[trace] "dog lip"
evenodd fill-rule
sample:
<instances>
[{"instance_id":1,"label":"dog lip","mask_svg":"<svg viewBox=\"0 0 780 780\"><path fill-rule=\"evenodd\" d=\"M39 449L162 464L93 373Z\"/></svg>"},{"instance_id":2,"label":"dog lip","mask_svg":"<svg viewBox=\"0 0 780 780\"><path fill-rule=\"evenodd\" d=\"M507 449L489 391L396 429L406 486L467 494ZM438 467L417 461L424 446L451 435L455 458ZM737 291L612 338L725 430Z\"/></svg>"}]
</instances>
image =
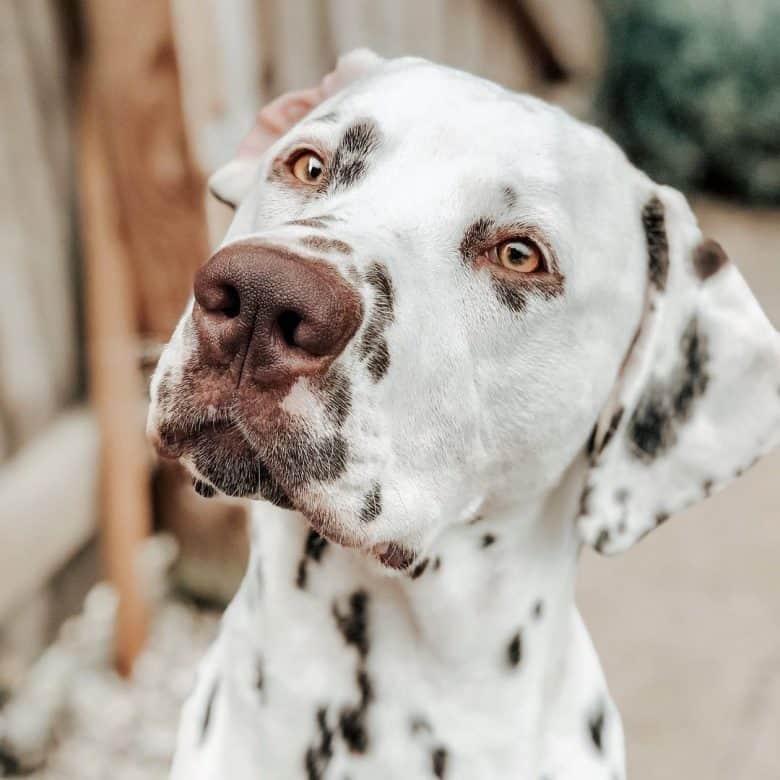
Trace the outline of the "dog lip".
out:
<instances>
[{"instance_id":1,"label":"dog lip","mask_svg":"<svg viewBox=\"0 0 780 780\"><path fill-rule=\"evenodd\" d=\"M372 552L384 566L397 570L406 570L412 565L415 559L416 555L413 551L394 542L377 544L372 550Z\"/></svg>"},{"instance_id":2,"label":"dog lip","mask_svg":"<svg viewBox=\"0 0 780 780\"><path fill-rule=\"evenodd\" d=\"M179 460L184 453L184 443L183 439L173 436L163 436L157 428L147 431L147 438L154 449L158 457L164 460L175 461Z\"/></svg>"}]
</instances>

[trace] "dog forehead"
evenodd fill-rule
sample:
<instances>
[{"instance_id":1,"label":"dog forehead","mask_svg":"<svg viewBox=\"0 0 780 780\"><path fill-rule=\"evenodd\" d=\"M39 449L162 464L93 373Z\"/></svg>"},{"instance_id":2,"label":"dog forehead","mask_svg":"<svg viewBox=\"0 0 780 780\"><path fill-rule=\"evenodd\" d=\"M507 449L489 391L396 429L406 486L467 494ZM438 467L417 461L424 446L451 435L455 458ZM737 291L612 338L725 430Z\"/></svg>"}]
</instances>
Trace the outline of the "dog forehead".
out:
<instances>
[{"instance_id":1,"label":"dog forehead","mask_svg":"<svg viewBox=\"0 0 780 780\"><path fill-rule=\"evenodd\" d=\"M477 76L417 59L392 60L338 94L333 102L320 110L331 118L333 134L343 133L347 127L367 120L375 129L380 141L367 185L380 188L387 209L397 194L399 210L417 210L423 202L442 216L450 212L457 221L489 217L504 190L515 206L506 213L558 232L576 233L585 237L613 218L623 222L632 221L634 171L621 149L602 131L573 117L560 108L533 96L514 92Z\"/></svg>"},{"instance_id":2,"label":"dog forehead","mask_svg":"<svg viewBox=\"0 0 780 780\"><path fill-rule=\"evenodd\" d=\"M561 150L569 147L563 139L576 137L581 126L560 109L534 97L512 92L496 84L466 73L420 60L404 59L389 62L374 74L361 80L343 92L329 109L342 125L361 119L373 121L389 146L404 151L404 158L415 154L432 162L450 162L456 157L464 162L477 160L484 165L507 164L517 166L533 162L535 167L553 169L562 161Z\"/></svg>"}]
</instances>

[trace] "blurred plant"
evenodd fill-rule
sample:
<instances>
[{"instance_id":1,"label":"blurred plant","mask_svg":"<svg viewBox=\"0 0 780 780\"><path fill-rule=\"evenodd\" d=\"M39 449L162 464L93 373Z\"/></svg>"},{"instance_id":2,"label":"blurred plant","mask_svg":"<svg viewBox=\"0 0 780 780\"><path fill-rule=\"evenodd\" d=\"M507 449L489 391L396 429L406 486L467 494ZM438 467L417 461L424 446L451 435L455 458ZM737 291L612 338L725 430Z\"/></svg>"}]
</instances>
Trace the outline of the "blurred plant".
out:
<instances>
[{"instance_id":1,"label":"blurred plant","mask_svg":"<svg viewBox=\"0 0 780 780\"><path fill-rule=\"evenodd\" d=\"M636 163L657 179L687 189L707 190L760 202L780 203L780 0L602 0L607 22L610 55L597 107L604 123Z\"/></svg>"}]
</instances>

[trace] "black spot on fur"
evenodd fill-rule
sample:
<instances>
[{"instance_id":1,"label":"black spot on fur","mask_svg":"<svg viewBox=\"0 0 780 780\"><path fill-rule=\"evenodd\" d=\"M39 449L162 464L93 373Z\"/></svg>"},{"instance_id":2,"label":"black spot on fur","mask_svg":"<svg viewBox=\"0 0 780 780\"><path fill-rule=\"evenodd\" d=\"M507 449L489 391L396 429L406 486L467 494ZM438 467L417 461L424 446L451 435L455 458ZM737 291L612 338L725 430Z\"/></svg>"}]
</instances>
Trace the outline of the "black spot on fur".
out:
<instances>
[{"instance_id":1,"label":"black spot on fur","mask_svg":"<svg viewBox=\"0 0 780 780\"><path fill-rule=\"evenodd\" d=\"M599 753L603 753L604 749L604 731L606 718L603 706L599 706L593 714L588 719L588 731L592 742L594 746Z\"/></svg>"},{"instance_id":2,"label":"black spot on fur","mask_svg":"<svg viewBox=\"0 0 780 780\"><path fill-rule=\"evenodd\" d=\"M342 240L318 235L306 236L300 239L300 243L307 247L318 251L329 252L335 252L344 255L350 255L353 251L351 246Z\"/></svg>"},{"instance_id":3,"label":"black spot on fur","mask_svg":"<svg viewBox=\"0 0 780 780\"><path fill-rule=\"evenodd\" d=\"M432 567L434 571L438 571L440 568L442 563L441 559L438 555L435 559Z\"/></svg>"},{"instance_id":4,"label":"black spot on fur","mask_svg":"<svg viewBox=\"0 0 780 780\"><path fill-rule=\"evenodd\" d=\"M0 748L0 777L21 775L26 774L23 770L20 762L18 758L4 748Z\"/></svg>"},{"instance_id":5,"label":"black spot on fur","mask_svg":"<svg viewBox=\"0 0 780 780\"><path fill-rule=\"evenodd\" d=\"M262 691L264 687L265 682L264 667L262 659L258 658L256 665L255 680L255 686L258 691Z\"/></svg>"},{"instance_id":6,"label":"black spot on fur","mask_svg":"<svg viewBox=\"0 0 780 780\"><path fill-rule=\"evenodd\" d=\"M694 400L703 395L707 388L709 381L709 375L707 371L707 364L709 360L709 354L705 335L699 331L697 321L692 319L683 334L681 342L681 350L683 358L683 367L672 399L676 420L687 420L691 413Z\"/></svg>"},{"instance_id":7,"label":"black spot on fur","mask_svg":"<svg viewBox=\"0 0 780 780\"><path fill-rule=\"evenodd\" d=\"M324 402L325 410L329 418L337 429L341 429L349 415L352 403L352 393L350 380L342 369L334 366L322 382L322 387L325 398Z\"/></svg>"},{"instance_id":8,"label":"black spot on fur","mask_svg":"<svg viewBox=\"0 0 780 780\"><path fill-rule=\"evenodd\" d=\"M496 540L495 534L487 533L481 537L481 543L482 549L492 545Z\"/></svg>"},{"instance_id":9,"label":"black spot on fur","mask_svg":"<svg viewBox=\"0 0 780 780\"><path fill-rule=\"evenodd\" d=\"M599 533L594 543L594 548L600 553L604 551L611 540L611 535L609 529L603 528Z\"/></svg>"},{"instance_id":10,"label":"black spot on fur","mask_svg":"<svg viewBox=\"0 0 780 780\"><path fill-rule=\"evenodd\" d=\"M380 381L385 375L389 367L390 359L389 348L386 340L382 338L369 358L367 364L368 371L375 382Z\"/></svg>"},{"instance_id":11,"label":"black spot on fur","mask_svg":"<svg viewBox=\"0 0 780 780\"><path fill-rule=\"evenodd\" d=\"M389 272L384 264L376 262L370 265L365 274L365 280L374 290L374 302L370 316L360 341L360 356L367 361L367 368L375 382L381 380L386 373L389 366L390 356L385 332L394 319L394 311L395 293Z\"/></svg>"},{"instance_id":12,"label":"black spot on fur","mask_svg":"<svg viewBox=\"0 0 780 780\"><path fill-rule=\"evenodd\" d=\"M308 580L308 564L309 560L319 562L328 544L327 540L322 537L314 530L310 530L307 535L304 551L298 569L296 583L300 589L305 588Z\"/></svg>"},{"instance_id":13,"label":"black spot on fur","mask_svg":"<svg viewBox=\"0 0 780 780\"><path fill-rule=\"evenodd\" d=\"M636 457L645 460L652 460L662 453L676 441L668 395L664 387L660 385L653 385L643 394L630 422L629 434L632 445L632 451Z\"/></svg>"},{"instance_id":14,"label":"black spot on fur","mask_svg":"<svg viewBox=\"0 0 780 780\"><path fill-rule=\"evenodd\" d=\"M474 259L490 240L495 224L491 219L483 217L472 223L466 230L459 246L460 257L465 264L470 265Z\"/></svg>"},{"instance_id":15,"label":"black spot on fur","mask_svg":"<svg viewBox=\"0 0 780 780\"><path fill-rule=\"evenodd\" d=\"M415 715L410 720L410 731L412 735L429 734L433 732L432 726L426 718L420 715Z\"/></svg>"},{"instance_id":16,"label":"black spot on fur","mask_svg":"<svg viewBox=\"0 0 780 780\"><path fill-rule=\"evenodd\" d=\"M362 507L360 513L360 520L364 523L369 523L374 521L382 512L382 494L381 485L376 481L364 498Z\"/></svg>"},{"instance_id":17,"label":"black spot on fur","mask_svg":"<svg viewBox=\"0 0 780 780\"><path fill-rule=\"evenodd\" d=\"M696 248L693 255L693 260L694 268L698 276L701 280L705 280L717 273L721 268L729 262L729 259L722 247L715 241L710 238L701 242Z\"/></svg>"},{"instance_id":18,"label":"black spot on fur","mask_svg":"<svg viewBox=\"0 0 780 780\"><path fill-rule=\"evenodd\" d=\"M516 313L524 311L530 296L540 297L546 300L550 300L563 294L563 288L564 276L556 271L543 276L515 274L517 278L509 279L493 275L491 281L498 300L503 306Z\"/></svg>"},{"instance_id":19,"label":"black spot on fur","mask_svg":"<svg viewBox=\"0 0 780 780\"><path fill-rule=\"evenodd\" d=\"M518 631L512 638L507 648L507 660L510 667L515 668L522 662L523 646L522 632Z\"/></svg>"},{"instance_id":20,"label":"black spot on fur","mask_svg":"<svg viewBox=\"0 0 780 780\"><path fill-rule=\"evenodd\" d=\"M347 708L341 713L340 720L340 727L342 735L350 751L356 753L364 753L368 745L368 740L361 712L356 708Z\"/></svg>"},{"instance_id":21,"label":"black spot on fur","mask_svg":"<svg viewBox=\"0 0 780 780\"><path fill-rule=\"evenodd\" d=\"M416 579L420 577L425 571L429 563L429 558L425 558L413 568L410 574L412 579Z\"/></svg>"},{"instance_id":22,"label":"black spot on fur","mask_svg":"<svg viewBox=\"0 0 780 780\"><path fill-rule=\"evenodd\" d=\"M493 277L492 282L493 286L499 301L502 305L511 310L518 313L524 310L527 304L529 290L526 286L512 284L503 279Z\"/></svg>"},{"instance_id":23,"label":"black spot on fur","mask_svg":"<svg viewBox=\"0 0 780 780\"><path fill-rule=\"evenodd\" d=\"M395 293L391 278L387 268L384 264L377 262L373 262L367 269L365 275L365 280L375 289L375 306L381 310L384 317L391 321L394 315L394 307Z\"/></svg>"},{"instance_id":24,"label":"black spot on fur","mask_svg":"<svg viewBox=\"0 0 780 780\"><path fill-rule=\"evenodd\" d=\"M197 479L193 479L193 486L197 494L204 498L212 498L215 494L215 489L211 486L201 480Z\"/></svg>"},{"instance_id":25,"label":"black spot on fur","mask_svg":"<svg viewBox=\"0 0 780 780\"><path fill-rule=\"evenodd\" d=\"M684 331L680 344L682 361L666 381L653 381L640 399L629 423L628 433L632 454L641 460L650 461L661 455L677 442L677 428L691 417L695 400L705 394L709 381L707 366L709 358L706 337L699 331L697 321L693 318Z\"/></svg>"},{"instance_id":26,"label":"black spot on fur","mask_svg":"<svg viewBox=\"0 0 780 780\"><path fill-rule=\"evenodd\" d=\"M592 484L588 483L584 487L580 495L579 504L579 516L586 516L589 512L590 497L594 488Z\"/></svg>"},{"instance_id":27,"label":"black spot on fur","mask_svg":"<svg viewBox=\"0 0 780 780\"><path fill-rule=\"evenodd\" d=\"M655 522L656 526L661 525L669 519L670 515L666 512L658 512L655 517Z\"/></svg>"},{"instance_id":28,"label":"black spot on fur","mask_svg":"<svg viewBox=\"0 0 780 780\"><path fill-rule=\"evenodd\" d=\"M293 220L287 223L288 225L292 225L304 227L308 227L318 229L323 229L327 227L329 223L334 221L333 217L326 215L304 218Z\"/></svg>"},{"instance_id":29,"label":"black spot on fur","mask_svg":"<svg viewBox=\"0 0 780 780\"><path fill-rule=\"evenodd\" d=\"M368 619L368 609L369 597L365 591L360 590L353 593L349 599L348 610L345 614L340 611L336 603L333 607L333 614L338 628L347 643L354 646L357 650L361 658L365 658L369 650Z\"/></svg>"},{"instance_id":30,"label":"black spot on fur","mask_svg":"<svg viewBox=\"0 0 780 780\"><path fill-rule=\"evenodd\" d=\"M331 164L322 185L322 189L334 191L350 187L363 177L367 171L369 160L380 143L380 134L378 128L372 120L359 120L346 129L334 153Z\"/></svg>"},{"instance_id":31,"label":"black spot on fur","mask_svg":"<svg viewBox=\"0 0 780 780\"><path fill-rule=\"evenodd\" d=\"M651 284L658 290L664 290L668 276L669 262L669 255L668 240L665 227L665 214L663 204L658 197L653 197L644 207L642 211L642 218L648 250L648 273Z\"/></svg>"},{"instance_id":32,"label":"black spot on fur","mask_svg":"<svg viewBox=\"0 0 780 780\"><path fill-rule=\"evenodd\" d=\"M533 608L532 613L535 620L539 620L543 617L544 613L544 602L540 599L535 602Z\"/></svg>"},{"instance_id":33,"label":"black spot on fur","mask_svg":"<svg viewBox=\"0 0 780 780\"><path fill-rule=\"evenodd\" d=\"M389 568L401 571L408 569L414 563L416 556L415 551L396 543L390 543L386 551L380 555L379 559L382 564Z\"/></svg>"},{"instance_id":34,"label":"black spot on fur","mask_svg":"<svg viewBox=\"0 0 780 780\"><path fill-rule=\"evenodd\" d=\"M357 706L348 707L343 710L340 717L340 730L349 750L356 753L363 753L368 749L369 739L366 721L368 708L373 698L372 686L365 670L359 669L357 675L357 683L360 696Z\"/></svg>"},{"instance_id":35,"label":"black spot on fur","mask_svg":"<svg viewBox=\"0 0 780 780\"><path fill-rule=\"evenodd\" d=\"M316 722L318 731L319 741L308 748L305 757L305 766L308 780L323 780L324 776L333 754L333 733L327 722L327 709L323 707L317 711Z\"/></svg>"},{"instance_id":36,"label":"black spot on fur","mask_svg":"<svg viewBox=\"0 0 780 780\"><path fill-rule=\"evenodd\" d=\"M305 546L305 555L315 561L320 562L322 555L328 544L327 540L322 537L314 530L310 530L307 535L307 538Z\"/></svg>"},{"instance_id":37,"label":"black spot on fur","mask_svg":"<svg viewBox=\"0 0 780 780\"><path fill-rule=\"evenodd\" d=\"M513 187L508 185L503 188L502 193L506 207L510 209L516 205L517 201L517 193Z\"/></svg>"},{"instance_id":38,"label":"black spot on fur","mask_svg":"<svg viewBox=\"0 0 780 780\"><path fill-rule=\"evenodd\" d=\"M448 759L448 754L446 749L442 747L437 747L432 753L432 770L435 777L441 779L445 777Z\"/></svg>"},{"instance_id":39,"label":"black spot on fur","mask_svg":"<svg viewBox=\"0 0 780 780\"><path fill-rule=\"evenodd\" d=\"M202 744L205 742L211 722L214 704L218 693L219 685L217 680L213 685L209 694L204 712L201 726L200 743Z\"/></svg>"},{"instance_id":40,"label":"black spot on fur","mask_svg":"<svg viewBox=\"0 0 780 780\"><path fill-rule=\"evenodd\" d=\"M702 489L705 497L709 497L712 493L714 485L713 480L707 480L702 484Z\"/></svg>"}]
</instances>

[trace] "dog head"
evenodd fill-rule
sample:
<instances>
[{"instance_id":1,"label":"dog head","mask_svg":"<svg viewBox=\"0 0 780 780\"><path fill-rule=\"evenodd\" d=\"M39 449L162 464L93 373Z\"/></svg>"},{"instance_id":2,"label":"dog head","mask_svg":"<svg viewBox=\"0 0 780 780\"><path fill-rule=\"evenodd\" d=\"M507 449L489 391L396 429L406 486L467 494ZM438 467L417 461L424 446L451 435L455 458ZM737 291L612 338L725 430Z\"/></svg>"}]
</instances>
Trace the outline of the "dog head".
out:
<instances>
[{"instance_id":1,"label":"dog head","mask_svg":"<svg viewBox=\"0 0 780 780\"><path fill-rule=\"evenodd\" d=\"M639 173L606 136L550 105L465 74L413 58L386 62L362 53L345 61L324 86L282 106L300 120L269 147L249 140L242 155L213 178L215 194L237 207L224 243L198 273L193 300L164 353L152 384L151 433L162 453L182 459L205 490L269 500L301 511L318 532L339 543L372 552L389 567L404 568L446 526L469 519L483 501L526 502L547 494L585 449L590 472L580 520L583 536L602 550L623 548L666 515L723 481L777 441L780 424L780 341L722 249L703 240L683 197Z\"/></svg>"}]
</instances>

